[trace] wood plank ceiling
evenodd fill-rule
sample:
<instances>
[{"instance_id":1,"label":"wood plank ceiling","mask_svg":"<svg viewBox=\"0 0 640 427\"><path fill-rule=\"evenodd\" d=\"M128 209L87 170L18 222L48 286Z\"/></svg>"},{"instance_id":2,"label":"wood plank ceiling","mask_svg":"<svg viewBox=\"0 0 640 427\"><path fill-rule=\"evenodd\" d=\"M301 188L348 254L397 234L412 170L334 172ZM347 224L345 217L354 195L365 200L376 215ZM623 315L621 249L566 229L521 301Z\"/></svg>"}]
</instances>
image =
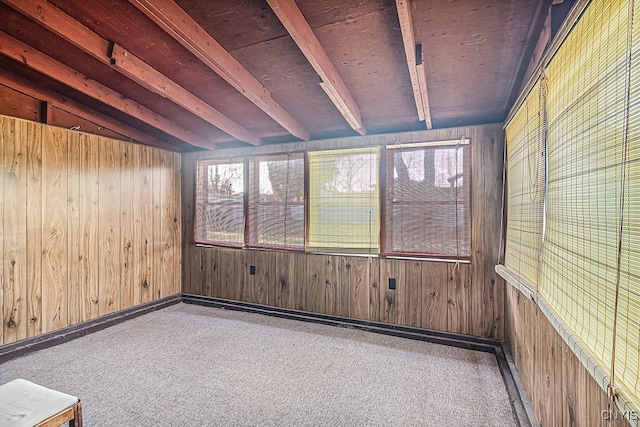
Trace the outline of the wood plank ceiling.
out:
<instances>
[{"instance_id":1,"label":"wood plank ceiling","mask_svg":"<svg viewBox=\"0 0 640 427\"><path fill-rule=\"evenodd\" d=\"M0 0L0 83L15 88L37 87L43 99L60 108L85 107L88 116L134 140L182 151L246 144L262 144L498 122L503 121L519 89L552 1L548 0L244 0L233 1L217 0Z\"/></svg>"}]
</instances>

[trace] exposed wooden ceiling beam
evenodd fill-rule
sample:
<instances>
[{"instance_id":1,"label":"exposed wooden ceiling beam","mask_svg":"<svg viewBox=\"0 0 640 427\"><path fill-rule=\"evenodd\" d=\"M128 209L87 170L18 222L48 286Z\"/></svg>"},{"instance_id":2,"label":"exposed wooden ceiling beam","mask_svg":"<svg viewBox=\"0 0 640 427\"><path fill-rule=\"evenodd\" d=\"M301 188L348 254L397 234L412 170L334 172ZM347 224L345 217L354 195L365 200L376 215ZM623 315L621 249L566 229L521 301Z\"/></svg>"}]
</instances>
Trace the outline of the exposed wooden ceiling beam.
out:
<instances>
[{"instance_id":1,"label":"exposed wooden ceiling beam","mask_svg":"<svg viewBox=\"0 0 640 427\"><path fill-rule=\"evenodd\" d=\"M117 70L147 89L168 99L217 127L232 136L242 141L255 145L260 145L260 138L255 135L182 87L157 71L141 60L117 44L114 44L110 55L112 63Z\"/></svg>"},{"instance_id":2,"label":"exposed wooden ceiling beam","mask_svg":"<svg viewBox=\"0 0 640 427\"><path fill-rule=\"evenodd\" d=\"M396 0L397 9L403 40L409 73L413 91L415 103L420 121L424 121L428 129L432 128L431 118L426 81L426 76L423 63L422 58L416 58L416 46L411 13L410 0Z\"/></svg>"},{"instance_id":3,"label":"exposed wooden ceiling beam","mask_svg":"<svg viewBox=\"0 0 640 427\"><path fill-rule=\"evenodd\" d=\"M270 6L322 80L321 87L336 106L352 128L362 135L366 135L366 129L362 121L360 110L357 104L306 20L296 4L294 0L266 0Z\"/></svg>"},{"instance_id":4,"label":"exposed wooden ceiling beam","mask_svg":"<svg viewBox=\"0 0 640 427\"><path fill-rule=\"evenodd\" d=\"M310 138L309 133L303 126L272 98L268 90L182 9L173 0L128 0L136 7L199 59L286 130L292 135L306 141Z\"/></svg>"},{"instance_id":5,"label":"exposed wooden ceiling beam","mask_svg":"<svg viewBox=\"0 0 640 427\"><path fill-rule=\"evenodd\" d=\"M427 88L426 75L425 65L422 60L416 67L416 71L418 79L419 89L421 98L425 124L428 129L432 129L432 121L430 111L430 106Z\"/></svg>"},{"instance_id":6,"label":"exposed wooden ceiling beam","mask_svg":"<svg viewBox=\"0 0 640 427\"><path fill-rule=\"evenodd\" d=\"M111 46L108 41L45 0L32 0L28 1L14 0L0 0L22 13L94 57L108 64L112 64L120 72L144 87L168 99L220 129L236 139L255 145L260 144L260 139L251 132L220 112L153 68L119 46Z\"/></svg>"},{"instance_id":7,"label":"exposed wooden ceiling beam","mask_svg":"<svg viewBox=\"0 0 640 427\"><path fill-rule=\"evenodd\" d=\"M42 74L62 83L75 90L127 114L164 132L194 146L213 150L214 144L191 132L117 92L95 81L39 51L38 51L5 33L0 30L0 53L37 71Z\"/></svg>"},{"instance_id":8,"label":"exposed wooden ceiling beam","mask_svg":"<svg viewBox=\"0 0 640 427\"><path fill-rule=\"evenodd\" d=\"M31 81L8 71L0 67L0 83L5 84L9 87L33 98L47 103L50 107L54 107L96 124L121 135L134 141L147 145L169 150L176 151L176 147L164 140L152 136L133 127L123 123L108 116L76 102L61 95L54 91L35 84Z\"/></svg>"}]
</instances>

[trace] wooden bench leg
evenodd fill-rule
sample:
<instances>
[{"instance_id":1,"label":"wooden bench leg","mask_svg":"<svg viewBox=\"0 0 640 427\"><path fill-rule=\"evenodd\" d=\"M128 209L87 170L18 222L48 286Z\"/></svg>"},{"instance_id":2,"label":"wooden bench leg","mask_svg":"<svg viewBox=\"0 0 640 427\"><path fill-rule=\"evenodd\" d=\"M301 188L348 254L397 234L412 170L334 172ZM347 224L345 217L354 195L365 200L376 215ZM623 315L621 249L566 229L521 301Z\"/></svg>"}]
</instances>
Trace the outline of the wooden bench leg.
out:
<instances>
[{"instance_id":1,"label":"wooden bench leg","mask_svg":"<svg viewBox=\"0 0 640 427\"><path fill-rule=\"evenodd\" d=\"M82 427L83 424L82 419L82 405L81 401L77 401L79 402L74 406L74 418L69 422L69 426L72 427Z\"/></svg>"}]
</instances>

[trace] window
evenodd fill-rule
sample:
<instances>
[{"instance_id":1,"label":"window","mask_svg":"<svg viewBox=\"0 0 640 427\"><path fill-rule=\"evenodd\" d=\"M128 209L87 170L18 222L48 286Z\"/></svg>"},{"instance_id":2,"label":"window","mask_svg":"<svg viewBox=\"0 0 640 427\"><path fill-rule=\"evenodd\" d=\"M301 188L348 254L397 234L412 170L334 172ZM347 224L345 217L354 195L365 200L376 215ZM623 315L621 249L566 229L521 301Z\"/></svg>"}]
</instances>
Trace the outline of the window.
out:
<instances>
[{"instance_id":1,"label":"window","mask_svg":"<svg viewBox=\"0 0 640 427\"><path fill-rule=\"evenodd\" d=\"M461 145L459 140L450 142L431 144L412 144L387 146L385 154L385 175L386 187L384 197L384 252L390 254L411 254L450 257L470 257L470 147L467 141Z\"/></svg>"},{"instance_id":2,"label":"window","mask_svg":"<svg viewBox=\"0 0 640 427\"><path fill-rule=\"evenodd\" d=\"M508 206L508 213L506 225L506 234L505 265L509 273L519 280L530 290L538 287L542 245L542 237L544 217L545 169L545 135L546 131L544 105L546 84L543 78L528 95L520 108L506 127L507 200Z\"/></svg>"},{"instance_id":3,"label":"window","mask_svg":"<svg viewBox=\"0 0 640 427\"><path fill-rule=\"evenodd\" d=\"M309 182L309 225L307 251L377 254L379 249L379 186L378 182L379 151L378 147L311 152L308 153Z\"/></svg>"},{"instance_id":4,"label":"window","mask_svg":"<svg viewBox=\"0 0 640 427\"><path fill-rule=\"evenodd\" d=\"M255 247L294 249L304 249L304 153L287 154L251 157L249 161L250 167L249 180L248 219L249 226L248 245Z\"/></svg>"},{"instance_id":5,"label":"window","mask_svg":"<svg viewBox=\"0 0 640 427\"><path fill-rule=\"evenodd\" d=\"M637 206L638 176L637 171L638 155L636 150L627 151L639 141L629 140L625 127L629 112L629 73L628 64L630 28L628 18L634 3L626 0L592 2L547 67L549 90L547 97L548 133L546 229L544 235L539 292L558 317L586 346L598 362L614 379L616 386L628 392L640 403L638 360L640 313L636 308L640 302L640 285L634 264L626 265L625 260L638 258L638 251L620 231L628 226L637 230L635 223L625 221L637 213L627 208ZM637 128L635 123L630 123L629 129Z\"/></svg>"},{"instance_id":6,"label":"window","mask_svg":"<svg viewBox=\"0 0 640 427\"><path fill-rule=\"evenodd\" d=\"M618 407L637 410L640 405L640 273L637 261L640 257L640 93L640 26L633 24L634 2L627 0L601 0L590 2L545 66L541 81L546 83L541 92L532 90L507 124L507 236L505 260L506 271L522 281L533 284L529 293L603 389L614 388Z\"/></svg>"},{"instance_id":7,"label":"window","mask_svg":"<svg viewBox=\"0 0 640 427\"><path fill-rule=\"evenodd\" d=\"M220 244L232 246L242 246L244 239L244 165L242 159L233 159L228 161L199 161L197 167L196 212L194 227L194 240L198 243Z\"/></svg>"},{"instance_id":8,"label":"window","mask_svg":"<svg viewBox=\"0 0 640 427\"><path fill-rule=\"evenodd\" d=\"M384 218L382 233L385 245L382 252L386 254L461 258L470 257L470 146L467 139L432 143L396 145L385 147L385 162L381 163L381 147L372 147L257 155L240 158L204 160L197 163L197 185L194 233L196 243L241 247L267 248L332 253L377 254L381 252L381 218ZM382 187L380 174L386 177Z\"/></svg>"}]
</instances>

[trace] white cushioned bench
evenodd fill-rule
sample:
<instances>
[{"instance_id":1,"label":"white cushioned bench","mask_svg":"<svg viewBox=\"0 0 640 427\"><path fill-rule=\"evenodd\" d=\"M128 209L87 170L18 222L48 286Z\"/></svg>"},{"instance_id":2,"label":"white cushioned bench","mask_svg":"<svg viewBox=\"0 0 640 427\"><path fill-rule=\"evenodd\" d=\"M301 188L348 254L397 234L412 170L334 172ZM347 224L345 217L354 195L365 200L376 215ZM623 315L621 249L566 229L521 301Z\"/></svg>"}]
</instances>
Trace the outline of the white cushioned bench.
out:
<instances>
[{"instance_id":1,"label":"white cushioned bench","mask_svg":"<svg viewBox=\"0 0 640 427\"><path fill-rule=\"evenodd\" d=\"M0 386L0 427L57 427L68 422L71 427L82 427L81 403L79 398L44 387L23 379L17 379Z\"/></svg>"}]
</instances>

